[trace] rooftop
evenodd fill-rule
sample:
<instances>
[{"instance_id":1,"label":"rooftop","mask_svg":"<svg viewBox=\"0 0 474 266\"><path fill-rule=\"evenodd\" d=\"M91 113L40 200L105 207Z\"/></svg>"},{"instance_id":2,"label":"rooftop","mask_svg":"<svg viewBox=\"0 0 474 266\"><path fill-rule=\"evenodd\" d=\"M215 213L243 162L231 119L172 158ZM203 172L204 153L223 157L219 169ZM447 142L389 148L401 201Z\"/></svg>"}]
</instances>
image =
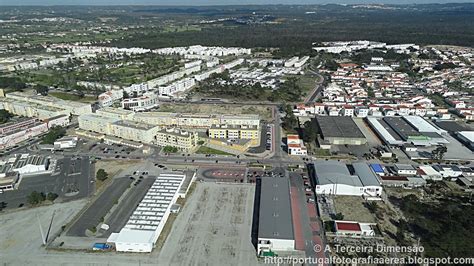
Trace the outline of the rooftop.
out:
<instances>
[{"instance_id":1,"label":"rooftop","mask_svg":"<svg viewBox=\"0 0 474 266\"><path fill-rule=\"evenodd\" d=\"M317 119L323 138L332 137L358 138L366 138L361 131L355 123L351 117L341 116L334 117L332 116L318 116Z\"/></svg>"},{"instance_id":2,"label":"rooftop","mask_svg":"<svg viewBox=\"0 0 474 266\"><path fill-rule=\"evenodd\" d=\"M259 237L265 238L294 239L293 228L292 215L290 197L290 187L288 179L284 178L263 177L261 180L261 191L259 217Z\"/></svg>"},{"instance_id":3,"label":"rooftop","mask_svg":"<svg viewBox=\"0 0 474 266\"><path fill-rule=\"evenodd\" d=\"M334 184L344 184L352 186L362 186L361 181L358 176L351 175L346 165L340 162L336 161L322 161L314 163L316 175L316 180L319 185Z\"/></svg>"}]
</instances>

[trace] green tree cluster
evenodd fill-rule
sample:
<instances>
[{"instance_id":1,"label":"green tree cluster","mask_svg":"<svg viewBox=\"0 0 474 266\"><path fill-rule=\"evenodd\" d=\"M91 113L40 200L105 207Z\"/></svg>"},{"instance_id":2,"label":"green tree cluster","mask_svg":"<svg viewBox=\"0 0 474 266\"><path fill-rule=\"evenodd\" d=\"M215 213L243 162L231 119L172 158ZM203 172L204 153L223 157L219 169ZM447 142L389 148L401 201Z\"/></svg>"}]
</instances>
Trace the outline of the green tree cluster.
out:
<instances>
[{"instance_id":1,"label":"green tree cluster","mask_svg":"<svg viewBox=\"0 0 474 266\"><path fill-rule=\"evenodd\" d=\"M66 131L63 127L59 126L53 126L43 138L42 141L43 144L54 144L54 141L66 135Z\"/></svg>"},{"instance_id":2,"label":"green tree cluster","mask_svg":"<svg viewBox=\"0 0 474 266\"><path fill-rule=\"evenodd\" d=\"M108 173L103 169L99 169L96 174L96 178L101 181L105 181L108 177Z\"/></svg>"},{"instance_id":3,"label":"green tree cluster","mask_svg":"<svg viewBox=\"0 0 474 266\"><path fill-rule=\"evenodd\" d=\"M0 124L2 124L7 122L14 116L11 113L4 109L0 109Z\"/></svg>"}]
</instances>

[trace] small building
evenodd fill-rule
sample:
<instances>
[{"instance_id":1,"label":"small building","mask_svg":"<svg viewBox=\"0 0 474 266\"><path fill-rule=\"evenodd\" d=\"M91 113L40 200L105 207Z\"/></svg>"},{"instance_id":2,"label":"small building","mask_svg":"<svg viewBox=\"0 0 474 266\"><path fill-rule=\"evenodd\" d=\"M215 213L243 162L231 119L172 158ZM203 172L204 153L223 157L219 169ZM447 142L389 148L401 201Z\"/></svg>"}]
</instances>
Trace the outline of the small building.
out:
<instances>
[{"instance_id":1,"label":"small building","mask_svg":"<svg viewBox=\"0 0 474 266\"><path fill-rule=\"evenodd\" d=\"M421 177L417 176L395 176L387 175L385 176L381 176L379 177L381 181L382 185L390 187L407 187L411 188L416 187L421 187L426 185L426 180Z\"/></svg>"},{"instance_id":2,"label":"small building","mask_svg":"<svg viewBox=\"0 0 474 266\"><path fill-rule=\"evenodd\" d=\"M397 175L406 176L413 176L417 174L417 170L412 165L406 164L395 164L394 167L394 169Z\"/></svg>"},{"instance_id":3,"label":"small building","mask_svg":"<svg viewBox=\"0 0 474 266\"><path fill-rule=\"evenodd\" d=\"M378 175L380 176L385 175L385 171L383 165L379 164L370 164L370 168Z\"/></svg>"},{"instance_id":4,"label":"small building","mask_svg":"<svg viewBox=\"0 0 474 266\"><path fill-rule=\"evenodd\" d=\"M67 136L56 140L54 143L54 149L64 149L73 148L77 146L78 138L77 136Z\"/></svg>"},{"instance_id":5,"label":"small building","mask_svg":"<svg viewBox=\"0 0 474 266\"><path fill-rule=\"evenodd\" d=\"M375 236L375 232L373 228L376 225L372 223L362 223L350 221L334 221L335 223L336 235L341 236L345 236L366 237L371 237Z\"/></svg>"},{"instance_id":6,"label":"small building","mask_svg":"<svg viewBox=\"0 0 474 266\"><path fill-rule=\"evenodd\" d=\"M289 135L287 136L287 140L288 154L291 155L303 156L307 155L307 149L304 145L303 141L300 139L298 135Z\"/></svg>"},{"instance_id":7,"label":"small building","mask_svg":"<svg viewBox=\"0 0 474 266\"><path fill-rule=\"evenodd\" d=\"M420 175L423 179L428 180L440 181L443 178L441 174L431 166L425 165L418 167L418 175Z\"/></svg>"},{"instance_id":8,"label":"small building","mask_svg":"<svg viewBox=\"0 0 474 266\"><path fill-rule=\"evenodd\" d=\"M433 165L432 167L437 171L445 178L452 178L461 176L463 173L461 169L457 166L453 165Z\"/></svg>"}]
</instances>

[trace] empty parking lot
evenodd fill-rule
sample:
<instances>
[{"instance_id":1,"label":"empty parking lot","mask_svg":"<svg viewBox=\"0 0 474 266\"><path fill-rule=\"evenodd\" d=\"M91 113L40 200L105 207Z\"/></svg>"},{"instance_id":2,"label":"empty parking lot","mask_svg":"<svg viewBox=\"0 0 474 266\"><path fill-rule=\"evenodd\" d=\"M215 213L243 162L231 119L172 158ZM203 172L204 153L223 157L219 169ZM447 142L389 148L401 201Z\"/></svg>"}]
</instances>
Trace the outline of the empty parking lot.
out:
<instances>
[{"instance_id":1,"label":"empty parking lot","mask_svg":"<svg viewBox=\"0 0 474 266\"><path fill-rule=\"evenodd\" d=\"M159 253L159 262L164 265L257 265L256 251L251 242L251 229L255 186L247 184L217 184L209 182L198 183L194 192L187 201L183 209L176 219L170 234L162 249Z\"/></svg>"}]
</instances>

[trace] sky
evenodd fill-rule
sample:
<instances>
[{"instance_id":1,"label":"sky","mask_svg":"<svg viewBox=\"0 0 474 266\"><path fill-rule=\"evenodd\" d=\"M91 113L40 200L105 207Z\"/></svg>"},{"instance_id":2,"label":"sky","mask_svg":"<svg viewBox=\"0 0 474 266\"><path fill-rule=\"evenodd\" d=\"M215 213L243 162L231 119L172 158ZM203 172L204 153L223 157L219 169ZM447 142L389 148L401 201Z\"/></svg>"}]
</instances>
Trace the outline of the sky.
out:
<instances>
[{"instance_id":1,"label":"sky","mask_svg":"<svg viewBox=\"0 0 474 266\"><path fill-rule=\"evenodd\" d=\"M322 4L333 3L346 4L369 3L401 4L411 4L415 3L419 4L434 3L474 3L474 0L0 0L0 5L247 5L254 4L258 5L273 4Z\"/></svg>"}]
</instances>

